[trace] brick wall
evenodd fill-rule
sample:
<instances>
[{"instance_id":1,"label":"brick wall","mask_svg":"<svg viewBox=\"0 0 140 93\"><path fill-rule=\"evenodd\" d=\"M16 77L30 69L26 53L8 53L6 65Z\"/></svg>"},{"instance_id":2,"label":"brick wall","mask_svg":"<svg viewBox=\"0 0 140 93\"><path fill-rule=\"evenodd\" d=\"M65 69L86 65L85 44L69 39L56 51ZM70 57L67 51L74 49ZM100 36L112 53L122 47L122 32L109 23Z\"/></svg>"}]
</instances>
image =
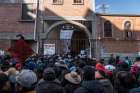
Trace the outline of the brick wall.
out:
<instances>
[{"instance_id":1,"label":"brick wall","mask_svg":"<svg viewBox=\"0 0 140 93\"><path fill-rule=\"evenodd\" d=\"M118 40L103 40L102 39L101 44L104 48L107 53L138 53L140 50L139 51L139 47L138 43L140 43L140 40L139 42L137 41L132 41Z\"/></svg>"},{"instance_id":2,"label":"brick wall","mask_svg":"<svg viewBox=\"0 0 140 93\"><path fill-rule=\"evenodd\" d=\"M92 10L92 3L91 1L93 0L84 0L84 4L79 5L75 5L73 4L73 0L64 0L63 4L61 5L56 5L52 3L52 0L44 0L44 6L43 4L45 13L47 16L61 16L59 17L64 16L82 16L84 17L90 14Z\"/></svg>"},{"instance_id":3,"label":"brick wall","mask_svg":"<svg viewBox=\"0 0 140 93\"><path fill-rule=\"evenodd\" d=\"M4 31L4 33L8 32L7 33L9 32L12 33L10 32L15 33L13 32L18 33L29 34L33 33L34 25L34 23L26 22L21 22L21 5L19 4L0 4L0 32L3 33Z\"/></svg>"},{"instance_id":4,"label":"brick wall","mask_svg":"<svg viewBox=\"0 0 140 93\"><path fill-rule=\"evenodd\" d=\"M131 21L132 26L132 30L134 34L134 38L137 39L139 39L140 41L140 15L139 17L137 16L138 17L134 16L130 15L132 16L101 16L101 21L100 19L101 23L102 28L103 27L103 23L107 20L108 20L112 23L113 27L113 34L115 38L118 38L123 39L124 38L124 34L123 36L124 32L124 22L127 21Z\"/></svg>"},{"instance_id":5,"label":"brick wall","mask_svg":"<svg viewBox=\"0 0 140 93\"><path fill-rule=\"evenodd\" d=\"M10 49L10 44L11 44L10 40L0 40L0 49L7 50L9 47Z\"/></svg>"},{"instance_id":6,"label":"brick wall","mask_svg":"<svg viewBox=\"0 0 140 93\"><path fill-rule=\"evenodd\" d=\"M98 36L102 37L101 38L101 42L100 46L101 46L105 48L106 52L113 53L138 53L136 52L140 51L140 43L139 45L140 41L140 16L131 15L129 16L130 15L123 16L125 15L120 16L122 15L115 15L117 16L111 15L113 16L109 15L100 15L102 16L98 16L97 21L97 30ZM105 21L106 21L108 20L112 23L113 27L113 37L111 38L104 38L103 35L103 25ZM129 21L131 21L133 34L133 40L125 40L124 33L124 22L128 20Z\"/></svg>"}]
</instances>

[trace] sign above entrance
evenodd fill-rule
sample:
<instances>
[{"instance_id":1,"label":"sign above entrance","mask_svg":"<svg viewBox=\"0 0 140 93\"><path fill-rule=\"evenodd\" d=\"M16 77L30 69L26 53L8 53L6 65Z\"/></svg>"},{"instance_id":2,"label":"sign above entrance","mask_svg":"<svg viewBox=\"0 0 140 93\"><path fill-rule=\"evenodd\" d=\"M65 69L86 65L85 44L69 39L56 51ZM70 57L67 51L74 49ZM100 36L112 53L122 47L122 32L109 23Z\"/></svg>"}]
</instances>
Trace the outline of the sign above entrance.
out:
<instances>
[{"instance_id":1,"label":"sign above entrance","mask_svg":"<svg viewBox=\"0 0 140 93\"><path fill-rule=\"evenodd\" d=\"M55 53L55 44L44 44L44 55L54 55Z\"/></svg>"},{"instance_id":2,"label":"sign above entrance","mask_svg":"<svg viewBox=\"0 0 140 93\"><path fill-rule=\"evenodd\" d=\"M0 56L5 54L5 51L1 49L0 50Z\"/></svg>"},{"instance_id":3,"label":"sign above entrance","mask_svg":"<svg viewBox=\"0 0 140 93\"><path fill-rule=\"evenodd\" d=\"M66 30L62 29L60 32L60 39L71 39L73 34L74 30Z\"/></svg>"}]
</instances>

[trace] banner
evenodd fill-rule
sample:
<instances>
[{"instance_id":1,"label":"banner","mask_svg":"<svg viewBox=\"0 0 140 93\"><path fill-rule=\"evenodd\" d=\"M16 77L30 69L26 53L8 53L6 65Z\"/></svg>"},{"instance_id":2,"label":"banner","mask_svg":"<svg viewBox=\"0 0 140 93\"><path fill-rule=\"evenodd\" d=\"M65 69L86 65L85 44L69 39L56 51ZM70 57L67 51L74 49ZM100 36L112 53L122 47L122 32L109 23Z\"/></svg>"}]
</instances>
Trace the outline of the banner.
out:
<instances>
[{"instance_id":1,"label":"banner","mask_svg":"<svg viewBox=\"0 0 140 93\"><path fill-rule=\"evenodd\" d=\"M60 32L60 39L61 39L65 40L63 41L64 45L65 46L63 50L65 53L70 52L70 49L69 48L71 44L71 41L74 30L72 29L62 29Z\"/></svg>"},{"instance_id":2,"label":"banner","mask_svg":"<svg viewBox=\"0 0 140 93\"><path fill-rule=\"evenodd\" d=\"M71 39L73 34L73 30L66 30L62 29L60 32L60 39Z\"/></svg>"},{"instance_id":3,"label":"banner","mask_svg":"<svg viewBox=\"0 0 140 93\"><path fill-rule=\"evenodd\" d=\"M1 49L0 50L0 56L5 54L5 51Z\"/></svg>"},{"instance_id":4,"label":"banner","mask_svg":"<svg viewBox=\"0 0 140 93\"><path fill-rule=\"evenodd\" d=\"M44 55L54 55L55 53L55 44L44 44Z\"/></svg>"}]
</instances>

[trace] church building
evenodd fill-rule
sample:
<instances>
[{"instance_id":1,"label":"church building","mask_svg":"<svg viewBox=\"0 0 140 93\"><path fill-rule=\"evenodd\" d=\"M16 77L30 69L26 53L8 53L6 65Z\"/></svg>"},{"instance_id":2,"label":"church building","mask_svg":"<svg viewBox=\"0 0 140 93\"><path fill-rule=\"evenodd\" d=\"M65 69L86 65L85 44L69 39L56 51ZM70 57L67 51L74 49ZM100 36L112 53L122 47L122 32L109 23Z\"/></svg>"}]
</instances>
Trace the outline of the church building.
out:
<instances>
[{"instance_id":1,"label":"church building","mask_svg":"<svg viewBox=\"0 0 140 93\"><path fill-rule=\"evenodd\" d=\"M22 34L30 45L37 53L42 54L48 55L57 54L63 54L67 52L71 52L76 55L80 53L81 50L85 50L88 53L89 57L107 57L111 54L122 55L127 55L134 56L139 53L140 49L140 45L139 41L140 35L140 15L133 15L111 14L99 14L95 12L95 0L0 0L0 50L4 52L8 48L17 40L16 35L18 34Z\"/></svg>"}]
</instances>

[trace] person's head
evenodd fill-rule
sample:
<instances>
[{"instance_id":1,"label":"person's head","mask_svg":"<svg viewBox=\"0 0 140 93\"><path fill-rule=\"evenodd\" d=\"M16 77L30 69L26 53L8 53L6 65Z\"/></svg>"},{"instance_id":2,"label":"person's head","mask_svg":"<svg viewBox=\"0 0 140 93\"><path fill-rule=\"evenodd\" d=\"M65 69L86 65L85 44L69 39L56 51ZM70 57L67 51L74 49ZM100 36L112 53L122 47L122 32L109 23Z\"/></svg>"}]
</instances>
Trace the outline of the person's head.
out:
<instances>
[{"instance_id":1,"label":"person's head","mask_svg":"<svg viewBox=\"0 0 140 93\"><path fill-rule=\"evenodd\" d=\"M131 84L132 86L135 80L134 76L129 72L125 71L121 71L117 73L116 76L115 82L116 86L120 86L120 85L126 88L131 88Z\"/></svg>"},{"instance_id":2,"label":"person's head","mask_svg":"<svg viewBox=\"0 0 140 93\"><path fill-rule=\"evenodd\" d=\"M4 72L8 70L10 66L9 62L5 61L4 61L1 66L1 70Z\"/></svg>"},{"instance_id":3,"label":"person's head","mask_svg":"<svg viewBox=\"0 0 140 93\"><path fill-rule=\"evenodd\" d=\"M95 68L94 68L91 66L85 66L83 69L83 80L94 80L95 78Z\"/></svg>"},{"instance_id":4,"label":"person's head","mask_svg":"<svg viewBox=\"0 0 140 93\"><path fill-rule=\"evenodd\" d=\"M135 61L137 62L140 61L140 57L136 57Z\"/></svg>"},{"instance_id":5,"label":"person's head","mask_svg":"<svg viewBox=\"0 0 140 93\"><path fill-rule=\"evenodd\" d=\"M119 60L120 58L120 56L116 56L116 60Z\"/></svg>"},{"instance_id":6,"label":"person's head","mask_svg":"<svg viewBox=\"0 0 140 93\"><path fill-rule=\"evenodd\" d=\"M3 58L5 61L9 61L11 59L11 55L7 54L3 56L5 57Z\"/></svg>"},{"instance_id":7,"label":"person's head","mask_svg":"<svg viewBox=\"0 0 140 93\"><path fill-rule=\"evenodd\" d=\"M9 78L6 74L2 73L0 73L0 91L7 91L8 92L9 90L9 93L12 89L11 84Z\"/></svg>"},{"instance_id":8,"label":"person's head","mask_svg":"<svg viewBox=\"0 0 140 93\"><path fill-rule=\"evenodd\" d=\"M36 75L33 71L29 70L24 70L26 69L23 70L17 75L16 80L17 86L16 87L16 91L20 92L21 93L25 91L30 91L34 89L37 82L37 76Z\"/></svg>"},{"instance_id":9,"label":"person's head","mask_svg":"<svg viewBox=\"0 0 140 93\"><path fill-rule=\"evenodd\" d=\"M63 87L62 86L58 84L53 82L53 83L46 82L42 82L38 84L36 88L36 92L39 93L64 93Z\"/></svg>"},{"instance_id":10,"label":"person's head","mask_svg":"<svg viewBox=\"0 0 140 93\"><path fill-rule=\"evenodd\" d=\"M59 78L60 77L62 72L61 67L57 66L53 66L55 67L52 69L54 69L56 78Z\"/></svg>"},{"instance_id":11,"label":"person's head","mask_svg":"<svg viewBox=\"0 0 140 93\"><path fill-rule=\"evenodd\" d=\"M102 64L104 64L104 59L100 59L99 62Z\"/></svg>"},{"instance_id":12,"label":"person's head","mask_svg":"<svg viewBox=\"0 0 140 93\"><path fill-rule=\"evenodd\" d=\"M73 84L80 84L81 80L81 76L77 74L79 73L73 71L71 72L66 74L64 77L67 81Z\"/></svg>"},{"instance_id":13,"label":"person's head","mask_svg":"<svg viewBox=\"0 0 140 93\"><path fill-rule=\"evenodd\" d=\"M130 58L127 56L124 58L127 60Z\"/></svg>"},{"instance_id":14,"label":"person's head","mask_svg":"<svg viewBox=\"0 0 140 93\"><path fill-rule=\"evenodd\" d=\"M43 78L43 73L42 75L43 71L44 70L38 69L36 70L36 74L38 78L38 80L39 80Z\"/></svg>"},{"instance_id":15,"label":"person's head","mask_svg":"<svg viewBox=\"0 0 140 93\"><path fill-rule=\"evenodd\" d=\"M117 70L124 71L129 71L129 67L127 63L126 62L122 62L117 65Z\"/></svg>"},{"instance_id":16,"label":"person's head","mask_svg":"<svg viewBox=\"0 0 140 93\"><path fill-rule=\"evenodd\" d=\"M112 54L109 56L113 58L114 56L114 54Z\"/></svg>"},{"instance_id":17,"label":"person's head","mask_svg":"<svg viewBox=\"0 0 140 93\"><path fill-rule=\"evenodd\" d=\"M9 78L9 79L12 83L16 83L16 75L20 72L18 71L13 67L11 67L11 69L10 67L6 73L8 74Z\"/></svg>"},{"instance_id":18,"label":"person's head","mask_svg":"<svg viewBox=\"0 0 140 93\"><path fill-rule=\"evenodd\" d=\"M55 70L51 67L49 67L45 69L43 73L43 79L46 81L52 81L56 79Z\"/></svg>"},{"instance_id":19,"label":"person's head","mask_svg":"<svg viewBox=\"0 0 140 93\"><path fill-rule=\"evenodd\" d=\"M19 34L15 36L19 39L23 39L24 41L24 36L20 34Z\"/></svg>"},{"instance_id":20,"label":"person's head","mask_svg":"<svg viewBox=\"0 0 140 93\"><path fill-rule=\"evenodd\" d=\"M82 68L86 65L85 61L84 61L80 59L76 59L74 63L75 63L76 66Z\"/></svg>"},{"instance_id":21,"label":"person's head","mask_svg":"<svg viewBox=\"0 0 140 93\"><path fill-rule=\"evenodd\" d=\"M12 67L10 68L9 68L7 72L9 76L12 75L17 75L19 72L15 69L17 68Z\"/></svg>"}]
</instances>

